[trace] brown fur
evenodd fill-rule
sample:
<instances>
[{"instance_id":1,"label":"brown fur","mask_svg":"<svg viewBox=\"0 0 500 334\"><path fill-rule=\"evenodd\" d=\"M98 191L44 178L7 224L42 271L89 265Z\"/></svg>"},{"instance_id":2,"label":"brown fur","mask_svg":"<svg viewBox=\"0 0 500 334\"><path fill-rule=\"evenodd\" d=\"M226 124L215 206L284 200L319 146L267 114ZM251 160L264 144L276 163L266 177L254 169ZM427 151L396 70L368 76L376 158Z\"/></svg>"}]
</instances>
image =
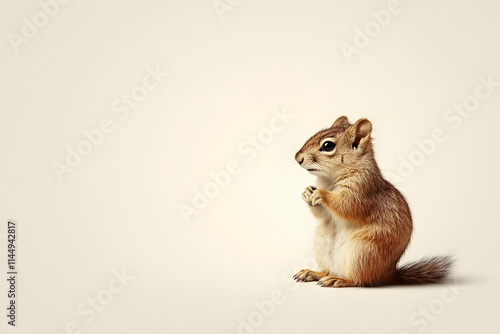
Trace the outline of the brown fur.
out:
<instances>
[{"instance_id":1,"label":"brown fur","mask_svg":"<svg viewBox=\"0 0 500 334\"><path fill-rule=\"evenodd\" d=\"M321 271L317 272L307 269L299 271L294 277L298 282L318 281L318 285L332 287L373 286L392 284L414 284L440 282L447 277L453 261L448 257L436 257L413 263L397 268L397 264L409 244L412 232L412 221L410 209L403 195L389 182L384 179L375 160L371 139L372 124L366 119L361 119L353 124L349 123L347 117L343 116L336 120L332 126L313 135L296 154L295 159L302 166L318 177L318 187L309 186L303 193L303 198L309 206L314 216L320 219L321 223L318 227L315 244L316 258ZM327 140L336 144L332 152L320 151L321 146Z\"/></svg>"}]
</instances>

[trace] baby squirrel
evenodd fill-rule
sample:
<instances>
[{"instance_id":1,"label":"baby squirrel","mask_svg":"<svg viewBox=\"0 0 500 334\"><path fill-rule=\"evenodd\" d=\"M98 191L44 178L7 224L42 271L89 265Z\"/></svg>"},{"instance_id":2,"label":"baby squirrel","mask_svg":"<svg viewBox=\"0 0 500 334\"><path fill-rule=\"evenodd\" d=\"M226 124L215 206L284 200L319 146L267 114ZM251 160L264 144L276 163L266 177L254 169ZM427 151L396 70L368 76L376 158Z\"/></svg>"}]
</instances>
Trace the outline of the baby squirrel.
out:
<instances>
[{"instance_id":1,"label":"baby squirrel","mask_svg":"<svg viewBox=\"0 0 500 334\"><path fill-rule=\"evenodd\" d=\"M417 284L441 282L448 276L453 262L450 256L436 256L397 267L397 263L410 242L412 231L412 219L410 209L404 197L391 183L384 179L375 160L371 139L372 123L363 117L351 125L345 115L337 119L332 126L313 135L294 156L299 165L317 177L317 187L308 186L302 195L303 200L307 203L314 216L322 221L317 229L315 244L315 254L320 271L304 269L295 274L294 279L299 282L318 281L318 285L325 287L358 287L400 284Z\"/></svg>"}]
</instances>

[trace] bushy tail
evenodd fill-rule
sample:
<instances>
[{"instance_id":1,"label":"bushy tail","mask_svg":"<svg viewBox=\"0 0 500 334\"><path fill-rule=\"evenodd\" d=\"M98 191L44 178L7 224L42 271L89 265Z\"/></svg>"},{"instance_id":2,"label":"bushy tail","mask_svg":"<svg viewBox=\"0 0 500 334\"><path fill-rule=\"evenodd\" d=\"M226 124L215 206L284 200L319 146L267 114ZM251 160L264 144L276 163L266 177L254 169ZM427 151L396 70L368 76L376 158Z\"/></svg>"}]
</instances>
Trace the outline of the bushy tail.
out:
<instances>
[{"instance_id":1,"label":"bushy tail","mask_svg":"<svg viewBox=\"0 0 500 334\"><path fill-rule=\"evenodd\" d=\"M395 277L397 283L411 285L417 284L436 283L444 281L448 277L451 272L452 267L454 263L454 260L452 256L437 256L433 257L425 258L421 260L409 263L398 268Z\"/></svg>"}]
</instances>

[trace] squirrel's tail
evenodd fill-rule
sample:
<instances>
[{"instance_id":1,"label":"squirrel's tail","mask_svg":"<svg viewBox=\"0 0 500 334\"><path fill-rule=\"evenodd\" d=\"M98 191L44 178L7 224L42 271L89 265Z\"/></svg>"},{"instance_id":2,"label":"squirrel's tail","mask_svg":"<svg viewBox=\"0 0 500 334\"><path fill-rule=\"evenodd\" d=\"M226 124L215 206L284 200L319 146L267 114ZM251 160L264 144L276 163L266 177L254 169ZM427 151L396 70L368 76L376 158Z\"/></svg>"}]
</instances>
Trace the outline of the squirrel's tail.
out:
<instances>
[{"instance_id":1,"label":"squirrel's tail","mask_svg":"<svg viewBox=\"0 0 500 334\"><path fill-rule=\"evenodd\" d=\"M397 284L403 284L408 285L432 283L436 283L444 281L450 274L454 261L453 256L436 256L434 257L425 258L421 260L409 263L397 268L395 278Z\"/></svg>"}]
</instances>

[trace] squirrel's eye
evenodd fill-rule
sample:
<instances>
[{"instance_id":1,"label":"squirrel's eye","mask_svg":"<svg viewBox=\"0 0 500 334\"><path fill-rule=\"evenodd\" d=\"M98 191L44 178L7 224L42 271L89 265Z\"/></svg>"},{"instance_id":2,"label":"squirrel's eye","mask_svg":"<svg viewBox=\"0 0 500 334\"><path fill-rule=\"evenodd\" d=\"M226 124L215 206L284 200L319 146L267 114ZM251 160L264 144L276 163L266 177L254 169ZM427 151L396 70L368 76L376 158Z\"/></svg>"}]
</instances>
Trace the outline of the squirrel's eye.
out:
<instances>
[{"instance_id":1,"label":"squirrel's eye","mask_svg":"<svg viewBox=\"0 0 500 334\"><path fill-rule=\"evenodd\" d=\"M320 149L320 151L324 151L329 152L333 151L335 147L335 143L334 143L330 141L325 141L327 142L324 142Z\"/></svg>"}]
</instances>

